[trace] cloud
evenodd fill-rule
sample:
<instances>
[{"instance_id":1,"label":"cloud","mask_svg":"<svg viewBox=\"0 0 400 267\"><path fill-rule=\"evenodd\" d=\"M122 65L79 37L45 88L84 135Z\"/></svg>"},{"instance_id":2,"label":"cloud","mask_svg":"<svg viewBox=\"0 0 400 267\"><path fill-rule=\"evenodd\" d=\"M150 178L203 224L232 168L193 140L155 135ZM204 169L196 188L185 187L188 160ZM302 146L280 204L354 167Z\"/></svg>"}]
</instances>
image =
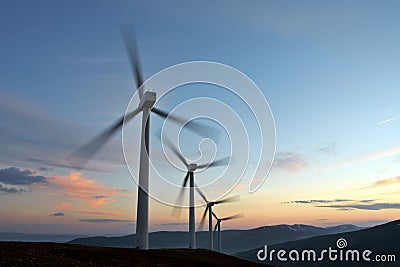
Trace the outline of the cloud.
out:
<instances>
[{"instance_id":1,"label":"cloud","mask_svg":"<svg viewBox=\"0 0 400 267\"><path fill-rule=\"evenodd\" d=\"M339 205L320 205L316 207L332 208L342 210L351 210L355 209L366 210L376 210L395 209L400 209L400 203L375 203L371 204L359 204Z\"/></svg>"},{"instance_id":2,"label":"cloud","mask_svg":"<svg viewBox=\"0 0 400 267\"><path fill-rule=\"evenodd\" d=\"M51 214L48 216L60 217L61 216L65 216L65 214L61 212L58 212Z\"/></svg>"},{"instance_id":3,"label":"cloud","mask_svg":"<svg viewBox=\"0 0 400 267\"><path fill-rule=\"evenodd\" d=\"M378 152L364 156L349 160L341 163L342 166L349 166L361 163L373 161L388 157L392 157L400 154L400 146L396 147L394 147L390 149Z\"/></svg>"},{"instance_id":4,"label":"cloud","mask_svg":"<svg viewBox=\"0 0 400 267\"><path fill-rule=\"evenodd\" d=\"M124 214L124 213L116 211L95 211L85 210L81 210L76 212L85 214L100 215L106 215L119 216L123 216Z\"/></svg>"},{"instance_id":5,"label":"cloud","mask_svg":"<svg viewBox=\"0 0 400 267\"><path fill-rule=\"evenodd\" d=\"M285 204L300 204L311 205L315 207L322 208L331 208L343 211L348 211L356 209L363 210L373 210L396 209L400 209L400 203L376 203L374 199L353 200L347 199L335 199L331 200L297 200L293 201L283 202Z\"/></svg>"},{"instance_id":6,"label":"cloud","mask_svg":"<svg viewBox=\"0 0 400 267\"><path fill-rule=\"evenodd\" d=\"M63 202L58 204L54 207L57 209L62 210L71 210L73 207L72 203L68 202Z\"/></svg>"},{"instance_id":7,"label":"cloud","mask_svg":"<svg viewBox=\"0 0 400 267\"><path fill-rule=\"evenodd\" d=\"M104 206L112 202L115 202L116 200L110 197L106 197L108 198L96 199L92 200L87 202L87 205L91 208L95 208L99 207Z\"/></svg>"},{"instance_id":8,"label":"cloud","mask_svg":"<svg viewBox=\"0 0 400 267\"><path fill-rule=\"evenodd\" d=\"M333 200L297 200L285 202L283 203L288 204L310 204L327 203L331 203L344 202L348 202L353 200L345 199L335 199Z\"/></svg>"},{"instance_id":9,"label":"cloud","mask_svg":"<svg viewBox=\"0 0 400 267\"><path fill-rule=\"evenodd\" d=\"M53 176L48 178L52 188L56 189L60 189L67 197L86 201L86 205L91 208L96 208L107 204L116 201L114 197L117 196L129 196L127 194L118 189L114 188L108 188L102 185L95 182L94 180L88 179L82 176L82 173L78 172L70 172L70 174L65 176Z\"/></svg>"},{"instance_id":10,"label":"cloud","mask_svg":"<svg viewBox=\"0 0 400 267\"><path fill-rule=\"evenodd\" d=\"M44 167L41 167L37 168L37 170L42 171L52 171L55 169L51 168Z\"/></svg>"},{"instance_id":11,"label":"cloud","mask_svg":"<svg viewBox=\"0 0 400 267\"><path fill-rule=\"evenodd\" d=\"M19 189L14 187L4 187L1 183L0 185L0 193L11 193L9 194L20 193L25 192L27 191L23 189Z\"/></svg>"},{"instance_id":12,"label":"cloud","mask_svg":"<svg viewBox=\"0 0 400 267\"><path fill-rule=\"evenodd\" d=\"M48 184L47 178L43 176L37 175L33 172L29 170L22 170L18 168L14 167L9 167L11 168L1 169L0 172L0 182L4 184L13 185L22 185L43 184Z\"/></svg>"},{"instance_id":13,"label":"cloud","mask_svg":"<svg viewBox=\"0 0 400 267\"><path fill-rule=\"evenodd\" d=\"M96 171L101 172L112 173L111 169L110 167L98 166L93 167L87 166L81 166L80 161L83 159L74 159L72 163L65 158L52 159L34 158L26 158L28 159L24 159L28 162L32 162L38 164L55 167L56 167L79 170L85 170ZM42 167L39 169L45 169L49 170L54 168L50 168Z\"/></svg>"},{"instance_id":14,"label":"cloud","mask_svg":"<svg viewBox=\"0 0 400 267\"><path fill-rule=\"evenodd\" d=\"M69 202L63 202L56 205L55 204L55 209L61 210L63 211L67 211L71 213L77 213L86 214L97 215L120 216L124 216L125 214L121 212L117 211L104 211L84 210L80 210L74 209L73 204Z\"/></svg>"},{"instance_id":15,"label":"cloud","mask_svg":"<svg viewBox=\"0 0 400 267\"><path fill-rule=\"evenodd\" d=\"M376 201L376 199L368 199L364 200L359 200L359 202L364 203L370 203L374 201Z\"/></svg>"},{"instance_id":16,"label":"cloud","mask_svg":"<svg viewBox=\"0 0 400 267\"><path fill-rule=\"evenodd\" d=\"M400 176L397 176L397 177L385 179L376 181L374 184L368 187L367 188L383 186L395 184L400 183Z\"/></svg>"},{"instance_id":17,"label":"cloud","mask_svg":"<svg viewBox=\"0 0 400 267\"><path fill-rule=\"evenodd\" d=\"M300 170L307 166L306 160L304 156L300 154L292 152L279 152L277 153L276 153L274 162L273 167L279 169L291 172L295 172Z\"/></svg>"},{"instance_id":18,"label":"cloud","mask_svg":"<svg viewBox=\"0 0 400 267\"><path fill-rule=\"evenodd\" d=\"M135 222L131 220L109 219L80 219L82 220L78 220L82 222L97 223L105 223L122 222Z\"/></svg>"},{"instance_id":19,"label":"cloud","mask_svg":"<svg viewBox=\"0 0 400 267\"><path fill-rule=\"evenodd\" d=\"M330 155L336 153L337 151L337 144L335 143L331 144L327 144L323 145L316 149L316 151L317 153L326 154Z\"/></svg>"}]
</instances>

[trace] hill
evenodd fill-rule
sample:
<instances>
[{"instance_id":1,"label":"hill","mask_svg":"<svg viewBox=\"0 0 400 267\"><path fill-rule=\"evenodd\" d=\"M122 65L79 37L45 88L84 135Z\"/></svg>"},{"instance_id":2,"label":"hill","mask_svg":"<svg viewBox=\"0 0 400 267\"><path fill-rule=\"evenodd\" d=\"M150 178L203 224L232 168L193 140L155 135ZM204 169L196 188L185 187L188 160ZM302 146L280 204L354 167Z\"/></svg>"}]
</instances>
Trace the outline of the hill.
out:
<instances>
[{"instance_id":1,"label":"hill","mask_svg":"<svg viewBox=\"0 0 400 267\"><path fill-rule=\"evenodd\" d=\"M221 232L222 240L222 252L229 254L251 249L256 247L289 241L303 239L309 237L358 230L363 228L352 225L342 225L324 228L307 225L296 224L294 225L282 225L268 226L247 230L226 230ZM187 248L189 236L187 232L174 232L162 231L149 234L149 244L151 249L166 248ZM135 235L117 237L100 237L80 238L69 241L68 243L72 244L91 245L95 246L116 247L132 248L135 243ZM197 248L208 248L208 243L209 233L206 231L196 232Z\"/></svg>"},{"instance_id":2,"label":"hill","mask_svg":"<svg viewBox=\"0 0 400 267\"><path fill-rule=\"evenodd\" d=\"M71 240L76 238L83 237L82 235L78 235L58 234L53 234L39 233L35 234L27 233L17 233L7 232L3 232L1 233L0 234L0 241L12 241L33 242L61 242L63 243Z\"/></svg>"},{"instance_id":3,"label":"hill","mask_svg":"<svg viewBox=\"0 0 400 267\"><path fill-rule=\"evenodd\" d=\"M14 242L0 242L0 266L13 266L17 267L34 266L105 266L161 266L165 267L172 266L250 266L266 266L208 250L170 249L166 249L142 251L141 250L121 248L109 248L56 243Z\"/></svg>"},{"instance_id":4,"label":"hill","mask_svg":"<svg viewBox=\"0 0 400 267\"><path fill-rule=\"evenodd\" d=\"M331 261L326 253L322 261L293 261L289 260L285 262L277 260L276 253L272 261L267 260L264 262L275 264L281 266L302 266L306 267L311 266L356 266L361 264L363 266L400 266L400 220L396 220L385 224L362 230L337 234L326 235L272 245L267 247L267 251L275 250L275 253L283 248L287 253L286 258L291 250L296 250L300 252L307 250L312 250L316 251L317 258L321 255L321 251L330 247L339 251L343 251L345 256L347 250L358 250L360 257L360 261L352 261L350 253L347 260L340 261L339 258L335 261ZM235 254L235 256L245 259L260 262L256 256L258 251L264 247L259 248ZM383 256L389 260L390 255L394 255L396 262L377 262L376 255ZM362 252L366 250L372 251L369 262L362 259ZM339 239L343 239L342 244L346 243L344 247L339 249L337 243ZM344 255L343 259L346 259Z\"/></svg>"}]
</instances>

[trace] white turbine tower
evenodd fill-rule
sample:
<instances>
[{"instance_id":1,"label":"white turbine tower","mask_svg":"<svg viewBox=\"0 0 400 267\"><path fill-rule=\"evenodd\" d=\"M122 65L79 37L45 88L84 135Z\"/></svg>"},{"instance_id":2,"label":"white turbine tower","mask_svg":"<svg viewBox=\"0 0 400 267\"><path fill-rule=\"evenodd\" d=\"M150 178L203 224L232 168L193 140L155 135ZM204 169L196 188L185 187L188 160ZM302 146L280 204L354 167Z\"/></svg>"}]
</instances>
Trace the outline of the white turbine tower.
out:
<instances>
[{"instance_id":1,"label":"white turbine tower","mask_svg":"<svg viewBox=\"0 0 400 267\"><path fill-rule=\"evenodd\" d=\"M218 252L221 252L222 250L221 230L221 226L220 225L222 221L232 220L233 219L242 218L243 216L243 214L238 214L231 216L222 218L218 218L214 212L212 212L212 214L216 220L217 221L214 228L214 232L217 231L218 231Z\"/></svg>"},{"instance_id":2,"label":"white turbine tower","mask_svg":"<svg viewBox=\"0 0 400 267\"><path fill-rule=\"evenodd\" d=\"M140 150L139 183L138 188L137 216L136 221L136 242L135 247L144 250L148 250L148 229L149 207L149 153L149 140L150 114L151 112L163 118L168 118L172 121L184 125L186 121L152 106L156 103L156 93L151 91L144 91L143 80L139 63L133 27L126 25L121 27L121 31L128 54L131 67L136 83L140 100L138 107L134 110L128 113L117 121L95 138L77 150L68 157L69 162L76 168L82 168L91 157L126 123L142 111L141 143ZM206 126L193 122L185 127L199 134L203 134L209 130Z\"/></svg>"},{"instance_id":3,"label":"white turbine tower","mask_svg":"<svg viewBox=\"0 0 400 267\"><path fill-rule=\"evenodd\" d=\"M195 218L194 195L195 182L194 179L194 172L197 170L211 167L215 167L227 165L229 162L230 157L226 157L212 162L208 164L202 164L190 163L190 165L180 152L171 142L167 137L163 137L163 142L175 155L185 166L187 168L187 172L183 182L182 187L178 195L176 203L176 207L181 206L183 197L184 189L187 185L188 181L189 181L189 214L189 248L196 249L195 224Z\"/></svg>"},{"instance_id":4,"label":"white turbine tower","mask_svg":"<svg viewBox=\"0 0 400 267\"><path fill-rule=\"evenodd\" d=\"M208 211L209 227L209 242L210 250L213 250L213 236L212 217L213 217L212 213L212 207L215 205L223 203L231 202L235 202L240 200L240 196L233 196L225 199L214 201L208 201L204 194L196 187L196 188L198 192L206 203L206 208L203 214L200 224L199 229L202 229L204 225L204 222Z\"/></svg>"}]
</instances>

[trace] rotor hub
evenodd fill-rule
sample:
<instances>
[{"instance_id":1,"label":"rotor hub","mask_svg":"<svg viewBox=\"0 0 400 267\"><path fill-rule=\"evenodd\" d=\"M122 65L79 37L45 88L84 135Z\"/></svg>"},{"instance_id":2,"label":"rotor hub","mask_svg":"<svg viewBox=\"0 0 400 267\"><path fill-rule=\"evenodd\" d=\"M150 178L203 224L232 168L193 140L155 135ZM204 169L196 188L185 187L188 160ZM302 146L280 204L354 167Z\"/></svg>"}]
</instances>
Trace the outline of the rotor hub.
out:
<instances>
[{"instance_id":1,"label":"rotor hub","mask_svg":"<svg viewBox=\"0 0 400 267\"><path fill-rule=\"evenodd\" d=\"M192 163L188 165L188 171L193 172L197 169L197 165L198 164Z\"/></svg>"},{"instance_id":2,"label":"rotor hub","mask_svg":"<svg viewBox=\"0 0 400 267\"><path fill-rule=\"evenodd\" d=\"M139 106L140 109L148 108L152 108L156 100L156 92L150 91L145 91L140 101Z\"/></svg>"}]
</instances>

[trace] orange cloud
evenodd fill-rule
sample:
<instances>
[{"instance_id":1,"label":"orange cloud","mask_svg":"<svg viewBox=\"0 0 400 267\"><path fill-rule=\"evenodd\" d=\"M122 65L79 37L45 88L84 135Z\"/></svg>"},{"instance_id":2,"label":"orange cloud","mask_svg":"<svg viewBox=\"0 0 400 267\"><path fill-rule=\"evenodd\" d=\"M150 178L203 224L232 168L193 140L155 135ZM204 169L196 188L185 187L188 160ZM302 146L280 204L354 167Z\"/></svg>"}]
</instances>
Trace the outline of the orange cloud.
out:
<instances>
[{"instance_id":1,"label":"orange cloud","mask_svg":"<svg viewBox=\"0 0 400 267\"><path fill-rule=\"evenodd\" d=\"M56 209L61 210L71 210L73 207L72 203L68 202L62 202L55 206Z\"/></svg>"},{"instance_id":2,"label":"orange cloud","mask_svg":"<svg viewBox=\"0 0 400 267\"><path fill-rule=\"evenodd\" d=\"M101 196L102 197L95 196L93 200L88 201L87 204L89 207L94 208L101 206L103 206L109 203L114 202L115 202L115 199L109 197Z\"/></svg>"},{"instance_id":3,"label":"orange cloud","mask_svg":"<svg viewBox=\"0 0 400 267\"><path fill-rule=\"evenodd\" d=\"M380 180L379 180L372 185L371 187L383 186L388 185L399 183L400 183L400 176L396 176L398 177L391 178Z\"/></svg>"},{"instance_id":4,"label":"orange cloud","mask_svg":"<svg viewBox=\"0 0 400 267\"><path fill-rule=\"evenodd\" d=\"M290 172L295 172L301 170L304 166L304 164L303 163L295 162L296 163L292 163L288 164L288 168Z\"/></svg>"},{"instance_id":5,"label":"orange cloud","mask_svg":"<svg viewBox=\"0 0 400 267\"><path fill-rule=\"evenodd\" d=\"M59 190L68 197L86 201L86 205L91 208L96 208L107 204L116 200L112 196L127 196L126 192L122 190L114 188L108 188L102 185L97 183L93 180L88 179L82 176L82 173L78 172L72 172L68 175L64 176L53 176L48 179L52 187ZM68 208L68 203L63 206Z\"/></svg>"}]
</instances>

